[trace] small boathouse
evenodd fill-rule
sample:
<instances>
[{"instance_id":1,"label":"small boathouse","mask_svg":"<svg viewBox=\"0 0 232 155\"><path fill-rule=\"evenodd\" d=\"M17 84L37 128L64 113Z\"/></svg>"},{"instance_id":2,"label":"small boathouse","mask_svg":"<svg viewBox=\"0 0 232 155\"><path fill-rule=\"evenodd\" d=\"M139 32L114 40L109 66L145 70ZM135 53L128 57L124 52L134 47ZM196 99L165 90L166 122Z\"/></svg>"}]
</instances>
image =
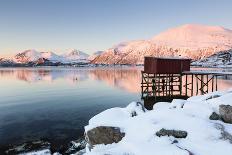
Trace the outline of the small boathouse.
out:
<instances>
[{"instance_id":1,"label":"small boathouse","mask_svg":"<svg viewBox=\"0 0 232 155\"><path fill-rule=\"evenodd\" d=\"M141 73L142 75L141 88L141 92L142 96L141 97L144 101L144 105L152 106L149 109L152 107L155 102L164 101L170 101L175 98L183 98L185 99L191 96L196 95L201 95L210 92L217 91L218 87L217 84L218 76L227 75L229 73L206 71L190 70L190 66L191 60L184 58L168 58L148 57L144 57L144 69Z\"/></svg>"}]
</instances>

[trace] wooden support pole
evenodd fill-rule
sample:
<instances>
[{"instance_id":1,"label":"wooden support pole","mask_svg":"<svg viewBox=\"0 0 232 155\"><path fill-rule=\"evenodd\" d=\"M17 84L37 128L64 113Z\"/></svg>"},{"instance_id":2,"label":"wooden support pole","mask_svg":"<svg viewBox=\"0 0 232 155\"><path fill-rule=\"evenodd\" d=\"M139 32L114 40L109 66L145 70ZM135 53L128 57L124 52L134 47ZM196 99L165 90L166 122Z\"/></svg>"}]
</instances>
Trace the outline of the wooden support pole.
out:
<instances>
[{"instance_id":1,"label":"wooden support pole","mask_svg":"<svg viewBox=\"0 0 232 155\"><path fill-rule=\"evenodd\" d=\"M193 96L193 73L191 76L191 96Z\"/></svg>"},{"instance_id":2,"label":"wooden support pole","mask_svg":"<svg viewBox=\"0 0 232 155\"><path fill-rule=\"evenodd\" d=\"M185 84L186 82L185 87L185 92L186 90L185 96L188 96L187 90L188 88L188 77L186 73L186 80Z\"/></svg>"},{"instance_id":3,"label":"wooden support pole","mask_svg":"<svg viewBox=\"0 0 232 155\"><path fill-rule=\"evenodd\" d=\"M160 74L158 74L158 96L160 96Z\"/></svg>"},{"instance_id":4,"label":"wooden support pole","mask_svg":"<svg viewBox=\"0 0 232 155\"><path fill-rule=\"evenodd\" d=\"M214 90L214 75L212 75L212 93Z\"/></svg>"},{"instance_id":5,"label":"wooden support pole","mask_svg":"<svg viewBox=\"0 0 232 155\"><path fill-rule=\"evenodd\" d=\"M144 76L143 72L141 72L142 76L141 87L141 95L142 99L144 96L143 83L144 83L143 78L144 80Z\"/></svg>"},{"instance_id":6,"label":"wooden support pole","mask_svg":"<svg viewBox=\"0 0 232 155\"><path fill-rule=\"evenodd\" d=\"M180 96L182 96L182 86L183 88L182 83L182 79L183 75L180 75L179 77L180 83L179 88L180 92Z\"/></svg>"},{"instance_id":7,"label":"wooden support pole","mask_svg":"<svg viewBox=\"0 0 232 155\"><path fill-rule=\"evenodd\" d=\"M216 77L216 92L218 90L217 83L217 74Z\"/></svg>"},{"instance_id":8,"label":"wooden support pole","mask_svg":"<svg viewBox=\"0 0 232 155\"><path fill-rule=\"evenodd\" d=\"M203 75L201 75L201 89L200 87L201 91L201 95L205 94L204 93L203 82Z\"/></svg>"}]
</instances>

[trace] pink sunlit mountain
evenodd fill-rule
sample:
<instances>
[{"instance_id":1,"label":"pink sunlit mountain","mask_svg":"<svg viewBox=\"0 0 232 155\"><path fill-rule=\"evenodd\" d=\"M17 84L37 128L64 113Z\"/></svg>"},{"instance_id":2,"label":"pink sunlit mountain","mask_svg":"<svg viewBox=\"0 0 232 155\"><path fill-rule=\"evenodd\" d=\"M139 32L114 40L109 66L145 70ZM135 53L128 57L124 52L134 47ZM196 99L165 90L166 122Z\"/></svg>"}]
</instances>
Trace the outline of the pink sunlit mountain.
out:
<instances>
[{"instance_id":1,"label":"pink sunlit mountain","mask_svg":"<svg viewBox=\"0 0 232 155\"><path fill-rule=\"evenodd\" d=\"M68 51L64 54L63 55L59 55L53 52L42 52L32 49L30 50L26 50L17 54L11 58L7 59L0 59L0 62L9 63L22 64L26 64L30 63L35 64L45 64L45 62L49 64L55 64L53 63L63 64L67 64L84 63L88 63L89 61L88 59L89 55L85 53L74 49L75 50L70 50Z\"/></svg>"},{"instance_id":2,"label":"pink sunlit mountain","mask_svg":"<svg viewBox=\"0 0 232 155\"><path fill-rule=\"evenodd\" d=\"M95 58L92 62L101 64L143 64L143 60L144 56L179 56L186 57L194 59L201 59L209 56L218 52L227 50L232 49L232 30L227 29L219 26L209 26L193 24L189 24L170 29L155 36L149 40L142 40L132 41L121 43L107 50L99 56Z\"/></svg>"}]
</instances>

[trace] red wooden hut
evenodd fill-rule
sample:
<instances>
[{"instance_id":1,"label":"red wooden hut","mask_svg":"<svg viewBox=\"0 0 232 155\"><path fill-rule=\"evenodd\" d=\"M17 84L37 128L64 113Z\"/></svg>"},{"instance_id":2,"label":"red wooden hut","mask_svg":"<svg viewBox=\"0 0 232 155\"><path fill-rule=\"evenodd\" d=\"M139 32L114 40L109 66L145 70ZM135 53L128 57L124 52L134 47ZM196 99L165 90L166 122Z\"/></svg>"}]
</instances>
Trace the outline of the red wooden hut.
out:
<instances>
[{"instance_id":1,"label":"red wooden hut","mask_svg":"<svg viewBox=\"0 0 232 155\"><path fill-rule=\"evenodd\" d=\"M181 58L168 58L150 57L145 57L144 62L144 71L145 73L160 74L180 74L184 71L190 71L190 65L191 59Z\"/></svg>"}]
</instances>

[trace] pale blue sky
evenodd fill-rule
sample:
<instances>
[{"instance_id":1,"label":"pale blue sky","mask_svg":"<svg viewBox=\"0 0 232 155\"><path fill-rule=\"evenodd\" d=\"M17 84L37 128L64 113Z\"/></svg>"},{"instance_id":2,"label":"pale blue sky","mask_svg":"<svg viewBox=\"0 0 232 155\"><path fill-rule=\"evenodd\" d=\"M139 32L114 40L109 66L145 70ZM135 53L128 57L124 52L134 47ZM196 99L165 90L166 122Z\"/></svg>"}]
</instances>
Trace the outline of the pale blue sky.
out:
<instances>
[{"instance_id":1,"label":"pale blue sky","mask_svg":"<svg viewBox=\"0 0 232 155\"><path fill-rule=\"evenodd\" d=\"M120 42L124 41L140 39L147 39L169 28L189 23L223 26L232 30L232 0L141 0L0 0L0 55L12 54L27 49L50 50L57 50L62 51L66 49L73 48L82 50L90 54L98 50L105 50Z\"/></svg>"}]
</instances>

